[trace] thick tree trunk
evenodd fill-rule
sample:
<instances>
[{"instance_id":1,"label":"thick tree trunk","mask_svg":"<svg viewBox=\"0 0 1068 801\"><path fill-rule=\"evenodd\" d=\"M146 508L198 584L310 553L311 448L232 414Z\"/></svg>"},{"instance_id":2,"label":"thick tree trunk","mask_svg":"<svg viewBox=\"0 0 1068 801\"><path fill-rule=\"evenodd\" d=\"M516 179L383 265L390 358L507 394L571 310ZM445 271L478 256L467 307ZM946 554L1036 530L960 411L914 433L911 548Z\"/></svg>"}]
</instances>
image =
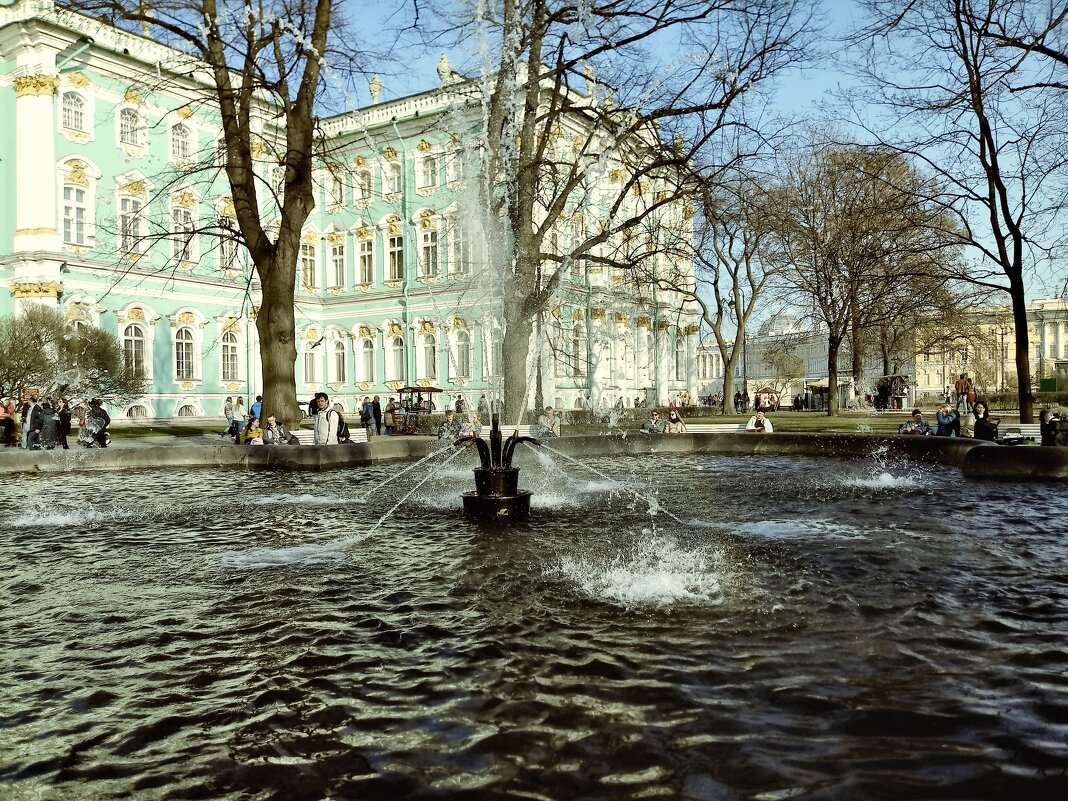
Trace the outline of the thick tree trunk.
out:
<instances>
[{"instance_id":1,"label":"thick tree trunk","mask_svg":"<svg viewBox=\"0 0 1068 801\"><path fill-rule=\"evenodd\" d=\"M531 319L520 318L509 313L507 317L508 323L502 346L504 390L504 419L510 423L520 424L529 402L527 366L533 322Z\"/></svg>"},{"instance_id":2,"label":"thick tree trunk","mask_svg":"<svg viewBox=\"0 0 1068 801\"><path fill-rule=\"evenodd\" d=\"M256 320L263 374L263 415L273 414L291 428L298 426L302 415L296 396L295 373L296 356L294 303L296 251L279 245L272 264L260 272L262 287L262 301Z\"/></svg>"},{"instance_id":3,"label":"thick tree trunk","mask_svg":"<svg viewBox=\"0 0 1068 801\"><path fill-rule=\"evenodd\" d=\"M1012 281L1010 285L1015 332L1015 356L1019 401L1020 423L1034 423L1034 397L1032 393L1027 312L1023 284L1019 281Z\"/></svg>"}]
</instances>

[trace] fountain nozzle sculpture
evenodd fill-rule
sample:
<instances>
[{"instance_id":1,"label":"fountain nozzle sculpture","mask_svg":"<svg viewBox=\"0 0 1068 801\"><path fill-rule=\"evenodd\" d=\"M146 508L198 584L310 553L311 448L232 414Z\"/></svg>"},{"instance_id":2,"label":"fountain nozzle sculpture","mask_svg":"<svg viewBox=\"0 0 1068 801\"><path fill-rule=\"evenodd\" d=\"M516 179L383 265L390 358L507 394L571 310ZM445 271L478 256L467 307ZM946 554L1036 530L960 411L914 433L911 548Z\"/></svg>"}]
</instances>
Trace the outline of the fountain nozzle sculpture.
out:
<instances>
[{"instance_id":1,"label":"fountain nozzle sculpture","mask_svg":"<svg viewBox=\"0 0 1068 801\"><path fill-rule=\"evenodd\" d=\"M503 441L499 421L499 413L493 412L489 443L474 434L455 439L454 446L473 442L479 451L481 468L474 468L476 491L463 493L464 508L469 517L481 521L528 516L532 491L518 489L518 479L519 469L511 466L515 448L521 441L542 445L538 439L513 433L507 440Z\"/></svg>"}]
</instances>

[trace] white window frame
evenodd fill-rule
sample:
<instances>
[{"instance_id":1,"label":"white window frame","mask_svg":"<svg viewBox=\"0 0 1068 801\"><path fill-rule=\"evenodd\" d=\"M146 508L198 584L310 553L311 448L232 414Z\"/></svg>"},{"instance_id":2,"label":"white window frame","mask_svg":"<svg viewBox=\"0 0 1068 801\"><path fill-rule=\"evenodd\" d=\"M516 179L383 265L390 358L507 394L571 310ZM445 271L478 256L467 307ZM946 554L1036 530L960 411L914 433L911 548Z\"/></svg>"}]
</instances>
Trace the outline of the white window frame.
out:
<instances>
[{"instance_id":1,"label":"white window frame","mask_svg":"<svg viewBox=\"0 0 1068 801\"><path fill-rule=\"evenodd\" d=\"M360 361L358 373L358 382L375 383L375 344L373 340L369 338L362 338L360 346Z\"/></svg>"},{"instance_id":2,"label":"white window frame","mask_svg":"<svg viewBox=\"0 0 1068 801\"><path fill-rule=\"evenodd\" d=\"M373 189L373 175L371 171L367 169L363 169L356 173L354 185L354 201L358 202L365 201L370 202Z\"/></svg>"},{"instance_id":3,"label":"white window frame","mask_svg":"<svg viewBox=\"0 0 1068 801\"><path fill-rule=\"evenodd\" d=\"M394 336L390 338L390 348L387 363L386 380L405 380L406 366L406 352L404 339L400 336Z\"/></svg>"},{"instance_id":4,"label":"white window frame","mask_svg":"<svg viewBox=\"0 0 1068 801\"><path fill-rule=\"evenodd\" d=\"M122 353L125 370L136 370L139 366L141 376L147 377L148 357L148 340L145 329L142 325L134 321L124 326L122 338ZM137 352L138 342L140 348L139 359Z\"/></svg>"},{"instance_id":5,"label":"white window frame","mask_svg":"<svg viewBox=\"0 0 1068 801\"><path fill-rule=\"evenodd\" d=\"M404 232L399 232L394 234L387 231L386 236L388 259L388 281L404 281Z\"/></svg>"},{"instance_id":6,"label":"white window frame","mask_svg":"<svg viewBox=\"0 0 1068 801\"><path fill-rule=\"evenodd\" d=\"M463 181L465 177L465 170L462 151L456 150L449 153L446 158L446 179L447 183L453 183Z\"/></svg>"},{"instance_id":7,"label":"white window frame","mask_svg":"<svg viewBox=\"0 0 1068 801\"><path fill-rule=\"evenodd\" d=\"M314 242L302 242L300 246L299 255L300 279L301 287L307 291L313 291L317 289L318 257L318 250Z\"/></svg>"},{"instance_id":8,"label":"white window frame","mask_svg":"<svg viewBox=\"0 0 1068 801\"><path fill-rule=\"evenodd\" d=\"M345 263L346 249L346 245L344 241L331 243L329 249L329 255L332 280L331 286L342 288L346 287L346 267Z\"/></svg>"},{"instance_id":9,"label":"white window frame","mask_svg":"<svg viewBox=\"0 0 1068 801\"><path fill-rule=\"evenodd\" d=\"M431 333L427 333L420 336L419 343L419 378L435 381L438 377L437 350L437 336Z\"/></svg>"},{"instance_id":10,"label":"white window frame","mask_svg":"<svg viewBox=\"0 0 1068 801\"><path fill-rule=\"evenodd\" d=\"M338 339L333 342L331 350L331 381L328 383L346 383L348 375L347 370L347 351L344 340Z\"/></svg>"},{"instance_id":11,"label":"white window frame","mask_svg":"<svg viewBox=\"0 0 1068 801\"><path fill-rule=\"evenodd\" d=\"M472 339L469 333L465 330L461 329L456 332L455 337L455 378L471 378L472 352L471 347Z\"/></svg>"},{"instance_id":12,"label":"white window frame","mask_svg":"<svg viewBox=\"0 0 1068 801\"><path fill-rule=\"evenodd\" d=\"M129 106L118 109L118 142L120 146L137 147L142 147L144 139L144 128L141 114L137 108ZM129 118L133 121L128 124Z\"/></svg>"},{"instance_id":13,"label":"white window frame","mask_svg":"<svg viewBox=\"0 0 1068 801\"><path fill-rule=\"evenodd\" d=\"M199 375L198 371L199 361L197 357L197 337L193 328L187 325L182 325L176 329L174 337L174 376L176 382L193 381L198 380Z\"/></svg>"},{"instance_id":14,"label":"white window frame","mask_svg":"<svg viewBox=\"0 0 1068 801\"><path fill-rule=\"evenodd\" d=\"M419 266L420 276L426 278L438 276L440 272L438 232L436 228L422 229L420 236L421 241Z\"/></svg>"},{"instance_id":15,"label":"white window frame","mask_svg":"<svg viewBox=\"0 0 1068 801\"><path fill-rule=\"evenodd\" d=\"M86 124L86 119L90 110L88 101L82 93L77 91L68 89L62 92L60 103L61 109L61 126L64 130L84 134L89 133L89 128Z\"/></svg>"},{"instance_id":16,"label":"white window frame","mask_svg":"<svg viewBox=\"0 0 1068 801\"><path fill-rule=\"evenodd\" d=\"M400 195L403 190L403 173L401 165L395 162L388 162L383 172L383 193L386 195Z\"/></svg>"},{"instance_id":17,"label":"white window frame","mask_svg":"<svg viewBox=\"0 0 1068 801\"><path fill-rule=\"evenodd\" d=\"M146 243L144 238L145 208L144 202L140 197L124 194L119 196L119 249L121 254L143 254L146 249Z\"/></svg>"},{"instance_id":18,"label":"white window frame","mask_svg":"<svg viewBox=\"0 0 1068 801\"><path fill-rule=\"evenodd\" d=\"M192 161L195 153L195 132L190 124L184 122L176 122L169 129L169 141L171 161L175 163Z\"/></svg>"},{"instance_id":19,"label":"white window frame","mask_svg":"<svg viewBox=\"0 0 1068 801\"><path fill-rule=\"evenodd\" d=\"M89 188L78 184L64 183L62 187L62 236L64 244L85 247L90 246L90 213L89 208L90 192Z\"/></svg>"},{"instance_id":20,"label":"white window frame","mask_svg":"<svg viewBox=\"0 0 1068 801\"><path fill-rule=\"evenodd\" d=\"M309 341L305 343L303 351L303 357L304 379L306 384L320 384L320 367L318 355L315 349L315 343Z\"/></svg>"},{"instance_id":21,"label":"white window frame","mask_svg":"<svg viewBox=\"0 0 1068 801\"><path fill-rule=\"evenodd\" d=\"M225 382L241 382L240 359L241 345L239 336L234 331L225 331L222 336L220 342L220 381Z\"/></svg>"},{"instance_id":22,"label":"white window frame","mask_svg":"<svg viewBox=\"0 0 1068 801\"><path fill-rule=\"evenodd\" d=\"M438 185L438 161L436 156L432 155L427 155L420 159L419 164L419 176L420 184L419 188L424 189L435 189Z\"/></svg>"},{"instance_id":23,"label":"white window frame","mask_svg":"<svg viewBox=\"0 0 1068 801\"><path fill-rule=\"evenodd\" d=\"M448 227L450 260L450 274L457 276L469 276L471 272L471 265L470 242L458 220L453 219Z\"/></svg>"},{"instance_id":24,"label":"white window frame","mask_svg":"<svg viewBox=\"0 0 1068 801\"><path fill-rule=\"evenodd\" d=\"M358 264L359 278L358 282L362 285L369 285L374 283L374 275L375 271L374 258L374 239L371 237L358 240Z\"/></svg>"},{"instance_id":25,"label":"white window frame","mask_svg":"<svg viewBox=\"0 0 1068 801\"><path fill-rule=\"evenodd\" d=\"M175 262L196 263L198 256L196 225L196 215L194 210L185 206L171 206L171 257Z\"/></svg>"},{"instance_id":26,"label":"white window frame","mask_svg":"<svg viewBox=\"0 0 1068 801\"><path fill-rule=\"evenodd\" d=\"M339 207L343 205L345 200L344 183L343 177L341 173L336 171L328 171L327 190L327 205L331 207Z\"/></svg>"}]
</instances>

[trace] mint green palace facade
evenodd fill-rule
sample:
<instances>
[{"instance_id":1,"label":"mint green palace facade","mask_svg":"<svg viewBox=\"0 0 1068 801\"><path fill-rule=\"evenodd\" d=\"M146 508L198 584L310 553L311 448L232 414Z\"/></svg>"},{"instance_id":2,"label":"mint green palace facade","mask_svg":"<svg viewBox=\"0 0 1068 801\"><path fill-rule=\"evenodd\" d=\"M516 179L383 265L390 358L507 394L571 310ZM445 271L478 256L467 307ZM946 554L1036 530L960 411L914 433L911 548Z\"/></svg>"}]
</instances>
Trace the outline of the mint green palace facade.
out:
<instances>
[{"instance_id":1,"label":"mint green palace facade","mask_svg":"<svg viewBox=\"0 0 1068 801\"><path fill-rule=\"evenodd\" d=\"M261 385L255 315L259 302L258 283L242 247L227 232L237 228L218 157L219 125L184 56L144 37L54 9L50 0L24 0L0 6L0 314L13 314L30 302L60 307L71 324L96 325L117 335L126 359L150 379L146 396L110 412L131 417L218 416L227 396L254 397ZM394 101L373 104L322 122L326 147L316 175L316 208L306 224L297 272L298 398L324 389L350 412L367 396L387 397L404 385L436 386L471 401L500 387L503 324L479 245L483 235L468 223L473 194L468 178L478 173L477 118L452 88L458 80L443 62L440 87ZM543 401L565 408L666 401L687 392L696 395L696 316L679 297L630 284L608 270L572 270L532 349L530 375L540 374ZM265 106L253 146L260 164L266 221L278 214L273 192L280 184L270 110Z\"/></svg>"}]
</instances>

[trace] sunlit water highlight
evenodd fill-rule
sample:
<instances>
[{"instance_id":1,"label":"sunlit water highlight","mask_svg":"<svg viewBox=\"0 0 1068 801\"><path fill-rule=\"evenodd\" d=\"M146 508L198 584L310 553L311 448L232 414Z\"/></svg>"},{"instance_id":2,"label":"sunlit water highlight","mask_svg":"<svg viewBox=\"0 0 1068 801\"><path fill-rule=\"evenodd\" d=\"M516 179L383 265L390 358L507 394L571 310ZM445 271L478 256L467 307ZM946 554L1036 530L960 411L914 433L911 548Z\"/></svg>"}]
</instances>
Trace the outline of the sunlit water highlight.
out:
<instances>
[{"instance_id":1,"label":"sunlit water highlight","mask_svg":"<svg viewBox=\"0 0 1068 801\"><path fill-rule=\"evenodd\" d=\"M0 798L94 801L101 799L638 799L1051 799L1068 797L1068 548L1062 535L1068 502L1065 486L965 483L956 469L891 463L883 452L861 461L661 456L571 463L521 450L521 486L535 491L531 520L506 529L477 526L462 517L461 493L472 488L473 450L402 473L407 464L313 474L213 470L11 477L0 488L2 520L0 639Z\"/></svg>"}]
</instances>

